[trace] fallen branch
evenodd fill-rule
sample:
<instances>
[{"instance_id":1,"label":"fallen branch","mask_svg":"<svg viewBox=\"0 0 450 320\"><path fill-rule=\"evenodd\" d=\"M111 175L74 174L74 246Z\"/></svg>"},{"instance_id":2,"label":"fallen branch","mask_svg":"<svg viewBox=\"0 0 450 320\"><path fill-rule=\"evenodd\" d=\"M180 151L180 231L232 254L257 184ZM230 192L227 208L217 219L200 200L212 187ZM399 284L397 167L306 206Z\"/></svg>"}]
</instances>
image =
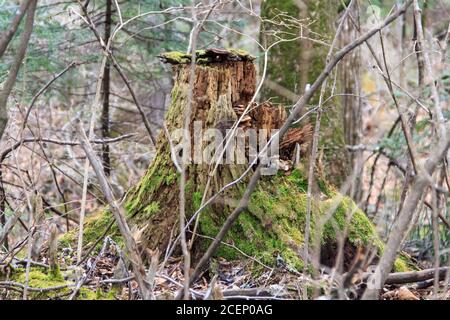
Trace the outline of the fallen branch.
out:
<instances>
[{"instance_id":1,"label":"fallen branch","mask_svg":"<svg viewBox=\"0 0 450 320\"><path fill-rule=\"evenodd\" d=\"M384 283L390 285L397 284L402 284L419 282L428 280L434 278L435 274L435 268L430 268L432 269L427 269L418 271L391 273L388 275ZM439 276L439 280L444 280L447 271L450 271L450 267L442 267L438 269ZM373 273L365 273L362 275L362 279L364 282L368 280Z\"/></svg>"},{"instance_id":2,"label":"fallen branch","mask_svg":"<svg viewBox=\"0 0 450 320\"><path fill-rule=\"evenodd\" d=\"M59 290L75 286L75 284L63 284L65 285L54 286L43 288L41 288L27 287L27 291L34 292L41 292L39 293L45 292ZM0 287L19 289L24 292L26 286L24 284L12 281L3 281L1 282L0 283Z\"/></svg>"}]
</instances>

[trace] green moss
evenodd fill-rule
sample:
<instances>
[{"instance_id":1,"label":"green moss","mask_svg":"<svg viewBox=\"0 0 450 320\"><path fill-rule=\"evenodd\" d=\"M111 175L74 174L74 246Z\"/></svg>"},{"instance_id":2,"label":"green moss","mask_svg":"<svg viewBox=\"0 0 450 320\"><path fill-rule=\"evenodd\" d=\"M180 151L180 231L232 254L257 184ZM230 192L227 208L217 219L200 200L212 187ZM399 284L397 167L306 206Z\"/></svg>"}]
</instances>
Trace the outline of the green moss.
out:
<instances>
[{"instance_id":1,"label":"green moss","mask_svg":"<svg viewBox=\"0 0 450 320\"><path fill-rule=\"evenodd\" d=\"M248 52L244 50L240 49L227 48L229 49L226 49L234 55L245 59L246 60L250 60L250 61L255 59L256 57L252 55Z\"/></svg>"},{"instance_id":2,"label":"green moss","mask_svg":"<svg viewBox=\"0 0 450 320\"><path fill-rule=\"evenodd\" d=\"M221 245L215 255L229 260L242 259L242 252L249 256L255 257L267 265L275 265L278 253L291 266L299 270L303 269L303 262L299 254L303 248L304 242L307 197L305 189L307 184L301 171L294 170L290 176L279 175L269 178L263 178L252 195L247 210L242 212L224 240L228 245ZM356 247L361 246L375 246L381 254L383 250L383 244L378 237L373 224L349 197L342 196L332 189L329 199L322 200L312 199L312 206L310 240L312 245L316 239L318 218L323 217L330 209L335 208L330 220L324 225L320 238L322 245L336 242L336 228L341 231L347 228L348 241ZM202 213L199 228L200 234L211 237L215 237L233 208L226 206L221 207L222 213L218 214L213 207L209 206ZM110 215L107 211L101 216L93 217L87 221L86 231L89 235L86 240L97 238L104 231L105 223L110 220ZM148 200L141 201L142 211L139 220L132 220L136 223L148 222L149 217L161 210L159 202ZM188 180L187 191L191 196L192 202L189 207L193 211L200 206L203 193L195 189L196 185L192 180ZM227 192L227 197L234 199L239 199L244 191L237 188ZM399 258L395 266L395 270L406 270L408 266L405 259ZM211 241L204 238L199 242L200 250L206 250ZM152 199L148 194L142 193L143 199ZM145 178L141 181L148 182L152 179ZM93 230L98 230L94 237ZM140 185L137 189L146 187Z\"/></svg>"},{"instance_id":3,"label":"green moss","mask_svg":"<svg viewBox=\"0 0 450 320\"><path fill-rule=\"evenodd\" d=\"M287 180L295 184L299 189L299 191L303 192L307 192L308 183L307 179L304 175L302 171L298 169L294 169L288 177L286 177Z\"/></svg>"},{"instance_id":4,"label":"green moss","mask_svg":"<svg viewBox=\"0 0 450 320\"><path fill-rule=\"evenodd\" d=\"M77 298L77 300L116 300L116 298L117 290L113 288L107 291L105 291L101 288L97 288L96 290L84 287L81 287L79 291Z\"/></svg>"},{"instance_id":5,"label":"green moss","mask_svg":"<svg viewBox=\"0 0 450 320\"><path fill-rule=\"evenodd\" d=\"M88 217L85 224L84 228L83 243L84 247L86 245L92 244L101 238L101 237L113 219L112 215L110 211L105 209L104 211L99 211L96 215ZM117 237L118 231L117 225L114 224L110 230L110 234L113 238L115 240L119 241L119 238ZM101 246L101 241L98 245Z\"/></svg>"},{"instance_id":6,"label":"green moss","mask_svg":"<svg viewBox=\"0 0 450 320\"><path fill-rule=\"evenodd\" d=\"M198 208L200 208L202 200L203 194L199 191L195 191L193 194L193 208L194 210L198 210Z\"/></svg>"},{"instance_id":7,"label":"green moss","mask_svg":"<svg viewBox=\"0 0 450 320\"><path fill-rule=\"evenodd\" d=\"M189 63L191 60L191 55L189 54L184 53L176 51L171 51L173 52L166 52L161 54L160 56L165 59L170 63L179 64Z\"/></svg>"},{"instance_id":8,"label":"green moss","mask_svg":"<svg viewBox=\"0 0 450 320\"><path fill-rule=\"evenodd\" d=\"M68 283L61 277L56 277L50 273L47 274L45 269L37 268L30 268L28 286L31 288L47 288L67 285ZM70 293L70 287L66 287L61 289L41 292L37 291L29 291L29 299L45 299L52 298L65 293ZM26 283L26 272L24 268L15 269L11 280L24 284Z\"/></svg>"},{"instance_id":9,"label":"green moss","mask_svg":"<svg viewBox=\"0 0 450 320\"><path fill-rule=\"evenodd\" d=\"M241 214L227 235L225 242L233 245L249 255L257 258L269 265L275 265L275 258L278 253L292 266L296 268L302 268L303 262L298 254L304 244L307 198L305 193L306 183L302 172L294 170L290 176L279 176L262 181L252 195L247 210ZM324 225L320 239L322 244L336 242L336 228L343 231L348 221L348 241L356 246L374 245L381 250L382 244L372 223L350 198L341 196L334 192L332 198L323 201L313 200L312 207L310 239L312 245L315 238L316 232L317 217L324 216L333 205L336 209L330 220ZM212 237L216 235L225 219L217 219L217 215L204 214L200 222L202 233ZM240 253L235 249L228 246L222 245L215 255L231 260L241 258ZM209 241L203 244L205 249L209 245Z\"/></svg>"},{"instance_id":10,"label":"green moss","mask_svg":"<svg viewBox=\"0 0 450 320\"><path fill-rule=\"evenodd\" d=\"M102 211L99 211L95 214L88 217L85 222L84 226L83 241L83 246L88 246L93 244L104 235L105 232L113 220L111 212L106 208ZM62 248L73 247L77 245L78 233L79 228L75 228L61 236L58 240L59 247ZM122 242L117 225L113 224L109 231L108 235L115 241L119 244L123 243ZM97 245L97 249L101 247L102 243L101 240Z\"/></svg>"},{"instance_id":11,"label":"green moss","mask_svg":"<svg viewBox=\"0 0 450 320\"><path fill-rule=\"evenodd\" d=\"M60 248L69 248L72 246L74 238L75 238L75 230L74 230L67 232L58 239L58 243Z\"/></svg>"},{"instance_id":12,"label":"green moss","mask_svg":"<svg viewBox=\"0 0 450 320\"><path fill-rule=\"evenodd\" d=\"M29 274L29 281L28 283L30 287L37 288L46 288L56 286L64 285L67 283L61 278L56 278L52 275L45 272L45 269L37 268L31 268ZM15 270L13 280L21 283L25 283L26 277L26 273L24 268L20 268Z\"/></svg>"},{"instance_id":13,"label":"green moss","mask_svg":"<svg viewBox=\"0 0 450 320\"><path fill-rule=\"evenodd\" d=\"M144 209L144 213L148 216L150 216L156 213L160 210L159 203L155 201L154 201Z\"/></svg>"},{"instance_id":14,"label":"green moss","mask_svg":"<svg viewBox=\"0 0 450 320\"><path fill-rule=\"evenodd\" d=\"M401 272L416 271L420 269L415 265L417 264L413 262L411 257L402 251L398 256L394 263L394 272Z\"/></svg>"},{"instance_id":15,"label":"green moss","mask_svg":"<svg viewBox=\"0 0 450 320\"><path fill-rule=\"evenodd\" d=\"M63 276L60 269L59 265L56 265L56 266L50 269L49 275L52 279L57 280L63 280Z\"/></svg>"},{"instance_id":16,"label":"green moss","mask_svg":"<svg viewBox=\"0 0 450 320\"><path fill-rule=\"evenodd\" d=\"M170 174L166 175L165 179L165 183L168 187L169 186L173 184L177 181L177 178L179 176L175 173L168 173Z\"/></svg>"},{"instance_id":17,"label":"green moss","mask_svg":"<svg viewBox=\"0 0 450 320\"><path fill-rule=\"evenodd\" d=\"M326 196L331 197L333 194L334 190L333 186L324 179L320 178L317 178L316 181L319 187L320 191L326 195Z\"/></svg>"},{"instance_id":18,"label":"green moss","mask_svg":"<svg viewBox=\"0 0 450 320\"><path fill-rule=\"evenodd\" d=\"M185 64L190 63L192 59L192 55L186 53L175 51L167 52L160 54L160 57L169 63L174 64ZM231 58L231 59L238 58L242 60L253 60L256 58L250 54L246 51L241 49L235 49L229 48L231 49L227 49ZM212 58L214 54L207 50L196 50L196 64L206 64L210 63Z\"/></svg>"},{"instance_id":19,"label":"green moss","mask_svg":"<svg viewBox=\"0 0 450 320\"><path fill-rule=\"evenodd\" d=\"M364 246L376 243L378 238L376 231L373 224L367 217L356 205L349 197L343 197L339 202L340 195L336 195L335 197L325 201L321 205L321 212L327 212L333 206L337 206L332 218L325 226L323 240L335 241L336 237L336 226L342 232L351 216L348 227L348 238L349 242L356 246Z\"/></svg>"},{"instance_id":20,"label":"green moss","mask_svg":"<svg viewBox=\"0 0 450 320\"><path fill-rule=\"evenodd\" d=\"M394 272L404 272L408 271L408 268L406 262L402 259L401 258L397 258L394 263Z\"/></svg>"},{"instance_id":21,"label":"green moss","mask_svg":"<svg viewBox=\"0 0 450 320\"><path fill-rule=\"evenodd\" d=\"M165 165L163 157L157 157L154 161L151 167L138 184L136 188L133 189L128 193L124 207L127 211L128 215L131 216L135 213L143 208L147 204L149 200L147 196L148 194L152 194L160 187L162 183L171 184L175 178L172 174L168 174L169 172L168 168Z\"/></svg>"}]
</instances>

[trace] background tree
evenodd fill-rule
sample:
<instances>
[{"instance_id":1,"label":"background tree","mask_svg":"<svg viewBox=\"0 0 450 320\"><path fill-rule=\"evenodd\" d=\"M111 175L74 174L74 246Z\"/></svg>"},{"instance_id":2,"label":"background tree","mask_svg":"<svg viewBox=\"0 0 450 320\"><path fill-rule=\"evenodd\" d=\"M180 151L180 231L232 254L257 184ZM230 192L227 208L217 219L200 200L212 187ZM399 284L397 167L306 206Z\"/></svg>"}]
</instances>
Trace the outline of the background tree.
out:
<instances>
[{"instance_id":1,"label":"background tree","mask_svg":"<svg viewBox=\"0 0 450 320\"><path fill-rule=\"evenodd\" d=\"M276 37L282 36L297 40L283 42L275 46L269 55L267 76L262 93L262 98L289 106L298 99L318 76L326 63L328 50L340 21L343 10L341 1L297 1L291 0L273 1L269 0L262 3L261 13L262 19L278 21L278 26L262 22L260 39L264 43L270 43ZM319 152L323 161L322 170L329 181L338 186L342 183L351 171L355 163L345 148L347 144L357 144L356 133L362 124L360 117L354 116L360 113L358 99L353 96L344 95L350 93L354 94L355 84L353 80L356 76L355 72L357 64L357 53L352 53L342 64L336 73L345 81L330 81L324 98L326 111L321 121L320 143ZM350 22L345 21L345 26L338 36L342 45L348 41L350 34L354 35L354 28ZM312 107L319 102L319 93L312 99ZM292 22L296 19L306 26L299 28Z\"/></svg>"}]
</instances>

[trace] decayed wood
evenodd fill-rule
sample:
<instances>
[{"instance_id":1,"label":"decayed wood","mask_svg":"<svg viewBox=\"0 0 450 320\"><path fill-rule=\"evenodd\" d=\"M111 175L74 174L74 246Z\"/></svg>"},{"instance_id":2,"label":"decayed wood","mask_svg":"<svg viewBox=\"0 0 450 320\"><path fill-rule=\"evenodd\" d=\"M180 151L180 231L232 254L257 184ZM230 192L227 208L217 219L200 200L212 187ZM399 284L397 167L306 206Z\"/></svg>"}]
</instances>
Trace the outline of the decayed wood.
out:
<instances>
[{"instance_id":1,"label":"decayed wood","mask_svg":"<svg viewBox=\"0 0 450 320\"><path fill-rule=\"evenodd\" d=\"M284 106L275 106L268 102L267 102L254 106L249 115L253 118L252 127L258 129L264 129L268 131L268 134L270 134L270 130L274 129L278 129L283 124L286 119L286 112Z\"/></svg>"},{"instance_id":2,"label":"decayed wood","mask_svg":"<svg viewBox=\"0 0 450 320\"><path fill-rule=\"evenodd\" d=\"M272 130L280 129L287 117L285 107L280 105L276 106L269 102L265 102L260 104L255 103L248 116L245 118L241 127L247 128L264 129L266 130L268 136L270 135ZM302 153L306 152L306 148L312 139L313 128L311 123L309 123L302 127L293 128L289 129L281 141L279 145L281 155L283 158L290 159L294 150L296 144L300 144ZM244 106L238 105L240 106L233 107L239 117L243 112Z\"/></svg>"},{"instance_id":3,"label":"decayed wood","mask_svg":"<svg viewBox=\"0 0 450 320\"><path fill-rule=\"evenodd\" d=\"M195 61L196 59L196 64L222 63L229 61L253 61L254 57L248 54L243 52L241 53L236 51L223 49L219 48L208 48L208 49L196 52ZM176 56L169 52L170 53L163 53L158 56L163 63L169 63L174 65L183 64L190 64L192 58L191 54L186 54L176 53Z\"/></svg>"},{"instance_id":4,"label":"decayed wood","mask_svg":"<svg viewBox=\"0 0 450 320\"><path fill-rule=\"evenodd\" d=\"M280 148L282 152L288 151L288 152L292 153L293 149L294 149L296 144L300 144L303 152L306 152L306 146L311 142L313 133L313 126L309 123L303 127L297 128L293 128L287 131L280 144Z\"/></svg>"},{"instance_id":5,"label":"decayed wood","mask_svg":"<svg viewBox=\"0 0 450 320\"><path fill-rule=\"evenodd\" d=\"M57 227L55 223L52 223L51 227L50 228L49 245L48 254L48 260L49 266L52 270L56 271L58 266L57 263L57 251L58 247L57 236Z\"/></svg>"},{"instance_id":6,"label":"decayed wood","mask_svg":"<svg viewBox=\"0 0 450 320\"><path fill-rule=\"evenodd\" d=\"M186 64L173 65L174 73L174 87L172 91L172 103L167 113L165 123L168 131L160 134L157 144L157 156L147 172L152 174L147 177L152 185L155 180L154 189L145 196L140 195L140 188L146 188L146 184L139 184L128 193L128 199L137 205L129 210L133 222L145 228L143 232L143 245L153 249L159 248L163 253L169 244L172 231L178 229L178 217L174 212L179 212L179 192L175 191L176 183L164 183L164 179L157 181L158 177L177 175L177 169L173 164L168 136L172 135L177 129L185 127L183 116L186 107L188 98L190 74L190 65ZM195 132L194 125L200 123L203 133L209 129L216 128L223 129L224 134L237 118L239 106L247 106L256 91L256 72L254 64L250 61L227 61L210 65L196 65L195 71L189 128L193 136ZM192 193L197 192L202 193L205 188L209 166L205 162L187 167L187 174L191 188L188 200L192 199ZM239 176L246 166L242 165L221 166L219 171L213 178L213 182L208 192L208 197L216 193L220 188ZM144 220L140 220L144 209L153 202L168 204ZM224 203L218 201L211 205L211 209L219 216L224 214ZM191 143L191 154L195 157L195 144L199 140L192 136ZM188 201L186 211L188 216L192 211L192 201ZM205 141L201 146L197 146L201 151L208 145ZM195 242L192 251L194 255L197 250ZM180 142L173 138L172 146Z\"/></svg>"}]
</instances>

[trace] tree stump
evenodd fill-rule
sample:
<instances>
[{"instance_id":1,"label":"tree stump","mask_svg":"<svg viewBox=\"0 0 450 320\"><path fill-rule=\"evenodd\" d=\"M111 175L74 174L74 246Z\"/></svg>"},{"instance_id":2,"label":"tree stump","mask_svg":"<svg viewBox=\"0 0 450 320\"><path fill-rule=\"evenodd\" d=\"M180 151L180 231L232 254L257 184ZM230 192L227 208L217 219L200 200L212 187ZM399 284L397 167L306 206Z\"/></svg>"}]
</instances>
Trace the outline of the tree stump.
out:
<instances>
[{"instance_id":1,"label":"tree stump","mask_svg":"<svg viewBox=\"0 0 450 320\"><path fill-rule=\"evenodd\" d=\"M248 208L239 217L225 238L226 243L217 250L216 255L231 260L243 257L242 253L259 259L266 264L275 265L277 256L281 256L291 267L303 268L302 248L305 230L307 174L301 170L288 167L271 175L263 176L252 196ZM244 109L250 103L256 89L256 73L252 57L244 51L211 49L197 52L190 124L190 134L192 139L195 130L228 127L241 116ZM156 158L138 184L128 192L124 203L130 224L137 227L140 245L152 249L158 248L164 252L179 233L179 174L173 160L174 156L166 132L161 132L158 139ZM354 248L371 244L380 249L382 245L377 236L373 224L349 197L343 197L327 182L319 179L320 197L313 200L311 239L315 239L317 221L332 207L336 209L331 219L325 225L320 236L322 246L336 244L336 234L346 228L348 233L347 243ZM212 167L209 163L191 163L187 166L186 209L187 220L200 207L207 180L211 179L206 199L217 193L222 187L239 178L249 164L220 164L214 175L210 175ZM194 261L204 252L240 199L246 187L247 178L244 178L224 192L201 212L192 249ZM173 64L174 80L171 104L166 116L166 127L170 134L183 127L183 115L188 103L189 81L191 56L183 53L173 52L161 55L162 61ZM250 111L239 126L244 133L250 128L277 129L286 117L285 108L272 106L268 103L259 104L253 103ZM283 148L279 156L288 162L293 143L307 144L311 137L311 128L291 128L280 143ZM107 210L87 220L85 228L85 241L93 243L105 230L112 218ZM197 140L191 139L191 154L194 159ZM188 241L192 236L194 222L187 231ZM114 228L109 233L117 233ZM246 157L249 151L246 147Z\"/></svg>"}]
</instances>

